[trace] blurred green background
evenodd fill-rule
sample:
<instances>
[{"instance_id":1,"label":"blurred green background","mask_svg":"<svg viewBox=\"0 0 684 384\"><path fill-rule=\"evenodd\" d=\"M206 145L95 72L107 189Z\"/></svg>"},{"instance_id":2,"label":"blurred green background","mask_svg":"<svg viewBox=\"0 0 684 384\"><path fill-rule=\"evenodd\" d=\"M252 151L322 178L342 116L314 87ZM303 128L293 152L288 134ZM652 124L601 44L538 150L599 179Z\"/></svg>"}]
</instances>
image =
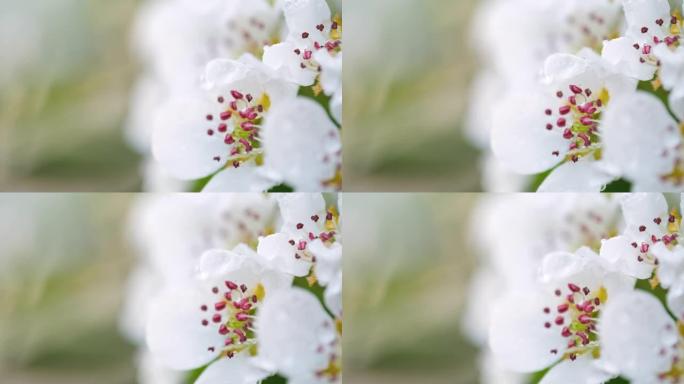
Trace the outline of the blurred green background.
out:
<instances>
[{"instance_id":1,"label":"blurred green background","mask_svg":"<svg viewBox=\"0 0 684 384\"><path fill-rule=\"evenodd\" d=\"M124 291L124 285L132 259L126 245L124 230L127 211L133 197L128 195L37 194L1 194L0 199L0 230L5 235L0 243L0 382L7 384L32 383L135 383L134 348L120 335L118 325L119 307Z\"/></svg>"},{"instance_id":2,"label":"blurred green background","mask_svg":"<svg viewBox=\"0 0 684 384\"><path fill-rule=\"evenodd\" d=\"M0 51L4 52L0 65L0 191L131 191L140 189L138 157L124 142L121 128L126 117L130 89L136 70L129 48L130 29L138 0L105 1L61 0L0 0Z\"/></svg>"},{"instance_id":3,"label":"blurred green background","mask_svg":"<svg viewBox=\"0 0 684 384\"><path fill-rule=\"evenodd\" d=\"M475 68L475 59L469 45L471 17L478 0L346 0L344 100L344 163L345 191L480 191L477 151L468 144L461 131L465 110L468 104L469 84Z\"/></svg>"},{"instance_id":4,"label":"blurred green background","mask_svg":"<svg viewBox=\"0 0 684 384\"><path fill-rule=\"evenodd\" d=\"M466 294L475 259L468 246L469 213L478 195L465 194L345 194L343 198L344 220L344 308L345 313L344 356L345 382L358 384L383 383L392 384L415 383L439 384L472 383L477 382L477 350L469 344L461 332L460 320L466 299Z\"/></svg>"}]
</instances>

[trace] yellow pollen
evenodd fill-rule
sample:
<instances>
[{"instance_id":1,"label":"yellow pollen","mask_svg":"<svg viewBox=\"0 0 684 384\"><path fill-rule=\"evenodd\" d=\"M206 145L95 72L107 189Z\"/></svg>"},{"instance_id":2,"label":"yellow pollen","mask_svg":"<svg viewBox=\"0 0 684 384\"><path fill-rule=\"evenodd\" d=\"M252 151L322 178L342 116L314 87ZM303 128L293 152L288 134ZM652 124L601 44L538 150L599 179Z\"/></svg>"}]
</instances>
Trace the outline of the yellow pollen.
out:
<instances>
[{"instance_id":1,"label":"yellow pollen","mask_svg":"<svg viewBox=\"0 0 684 384\"><path fill-rule=\"evenodd\" d=\"M260 282L255 288L254 290L254 294L257 298L258 301L262 301L266 294L266 291L264 287Z\"/></svg>"}]
</instances>

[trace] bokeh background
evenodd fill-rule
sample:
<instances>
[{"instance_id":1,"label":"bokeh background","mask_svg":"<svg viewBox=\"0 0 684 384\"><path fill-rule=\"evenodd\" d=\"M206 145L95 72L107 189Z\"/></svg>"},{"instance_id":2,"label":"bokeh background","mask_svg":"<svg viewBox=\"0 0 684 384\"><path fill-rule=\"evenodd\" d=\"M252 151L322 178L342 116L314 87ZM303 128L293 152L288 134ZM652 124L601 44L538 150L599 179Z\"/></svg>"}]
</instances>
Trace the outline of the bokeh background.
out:
<instances>
[{"instance_id":1,"label":"bokeh background","mask_svg":"<svg viewBox=\"0 0 684 384\"><path fill-rule=\"evenodd\" d=\"M469 214L479 195L467 194L345 194L343 198L344 210L344 305L345 311L344 356L345 382L357 384L399 384L410 383L443 384L478 383L477 350L470 344L461 331L461 320L466 302L469 282L476 261L469 247Z\"/></svg>"},{"instance_id":2,"label":"bokeh background","mask_svg":"<svg viewBox=\"0 0 684 384\"><path fill-rule=\"evenodd\" d=\"M134 197L129 195L37 194L1 194L0 199L0 231L4 234L0 245L0 383L11 384L53 383L59 384L114 383L135 383L134 348L120 334L118 326L119 309L129 268L133 258L126 244L125 225L128 208Z\"/></svg>"},{"instance_id":3,"label":"bokeh background","mask_svg":"<svg viewBox=\"0 0 684 384\"><path fill-rule=\"evenodd\" d=\"M138 157L124 142L122 129L126 116L130 91L136 70L135 61L129 52L130 30L138 0L107 0L0 0L0 126L0 191L132 191L140 189Z\"/></svg>"},{"instance_id":4,"label":"bokeh background","mask_svg":"<svg viewBox=\"0 0 684 384\"><path fill-rule=\"evenodd\" d=\"M469 145L462 132L470 86L476 63L470 44L472 15L479 0L345 0L345 20L344 117L345 121L344 144L344 174L346 191L426 191L480 191L478 151Z\"/></svg>"},{"instance_id":5,"label":"bokeh background","mask_svg":"<svg viewBox=\"0 0 684 384\"><path fill-rule=\"evenodd\" d=\"M3 384L62 383L80 383L128 384L136 381L135 348L121 336L118 323L126 282L135 261L127 230L129 211L138 197L127 194L1 194L0 199L0 232L13 234L0 242L0 380ZM476 350L462 334L460 324L470 275L475 261L468 247L469 211L477 200L477 195L424 194L420 195L345 194L343 198L344 252L344 382L361 384L446 383L477 383Z\"/></svg>"}]
</instances>

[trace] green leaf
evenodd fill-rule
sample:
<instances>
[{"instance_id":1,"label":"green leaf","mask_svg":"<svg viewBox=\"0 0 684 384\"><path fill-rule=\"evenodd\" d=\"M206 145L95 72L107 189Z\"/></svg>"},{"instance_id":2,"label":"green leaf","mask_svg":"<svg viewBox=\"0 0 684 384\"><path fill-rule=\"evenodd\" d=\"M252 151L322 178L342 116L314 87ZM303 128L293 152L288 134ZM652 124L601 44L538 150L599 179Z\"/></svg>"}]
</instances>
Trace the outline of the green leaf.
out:
<instances>
[{"instance_id":1,"label":"green leaf","mask_svg":"<svg viewBox=\"0 0 684 384\"><path fill-rule=\"evenodd\" d=\"M528 192L536 192L541 185L544 181L550 174L556 168L554 168L539 174L533 176L533 178L528 189Z\"/></svg>"},{"instance_id":2,"label":"green leaf","mask_svg":"<svg viewBox=\"0 0 684 384\"><path fill-rule=\"evenodd\" d=\"M603 192L608 193L627 192L631 191L632 187L632 185L630 182L623 179L619 179L617 180L612 182L607 185L603 191Z\"/></svg>"},{"instance_id":3,"label":"green leaf","mask_svg":"<svg viewBox=\"0 0 684 384\"><path fill-rule=\"evenodd\" d=\"M287 193L294 192L293 188L286 184L280 184L268 190L267 192L272 193Z\"/></svg>"},{"instance_id":4,"label":"green leaf","mask_svg":"<svg viewBox=\"0 0 684 384\"><path fill-rule=\"evenodd\" d=\"M191 192L201 192L213 177L215 175L211 175L204 178L196 180L192 183L192 185L190 189Z\"/></svg>"},{"instance_id":5,"label":"green leaf","mask_svg":"<svg viewBox=\"0 0 684 384\"><path fill-rule=\"evenodd\" d=\"M186 378L185 382L188 384L193 384L199 377L206 368L208 366L204 366L191 371ZM281 376L277 375L274 375L262 381L262 384L286 384L287 380Z\"/></svg>"}]
</instances>

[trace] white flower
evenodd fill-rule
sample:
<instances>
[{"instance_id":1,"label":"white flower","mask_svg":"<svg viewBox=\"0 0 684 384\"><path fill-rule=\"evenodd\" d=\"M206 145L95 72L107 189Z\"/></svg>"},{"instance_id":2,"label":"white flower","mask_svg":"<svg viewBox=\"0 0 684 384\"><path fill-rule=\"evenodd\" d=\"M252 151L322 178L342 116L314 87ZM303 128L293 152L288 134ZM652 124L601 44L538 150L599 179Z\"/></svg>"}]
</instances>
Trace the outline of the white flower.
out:
<instances>
[{"instance_id":1,"label":"white flower","mask_svg":"<svg viewBox=\"0 0 684 384\"><path fill-rule=\"evenodd\" d=\"M308 276L313 266L317 282L326 287L325 296L326 304L336 316L341 317L342 311L342 253L341 234L339 230L340 218L333 208L327 210L325 201L321 194L311 194L292 193L279 195L278 200L283 221L279 232L261 239L257 251L270 265L290 273L295 276Z\"/></svg>"},{"instance_id":2,"label":"white flower","mask_svg":"<svg viewBox=\"0 0 684 384\"><path fill-rule=\"evenodd\" d=\"M273 185L272 181L258 175L256 171L264 155L260 139L261 123L271 108L295 96L296 87L278 79L265 67L251 56L245 56L238 61L230 60L212 60L206 67L203 89L194 96L170 104L160 115L155 127L152 149L156 159L173 175L181 179L197 179L217 173L207 187L208 190L263 191Z\"/></svg>"},{"instance_id":3,"label":"white flower","mask_svg":"<svg viewBox=\"0 0 684 384\"><path fill-rule=\"evenodd\" d=\"M194 284L170 288L161 294L151 307L146 330L147 345L152 353L170 368L184 370L195 368L211 363L198 380L199 383L221 383L228 377L247 383L256 382L269 374L255 367L249 362L257 353L257 341L254 335L253 322L265 298L289 287L292 281L292 276L264 267L256 253L243 246L238 246L234 251L211 250L204 253L200 261L197 279Z\"/></svg>"},{"instance_id":4,"label":"white flower","mask_svg":"<svg viewBox=\"0 0 684 384\"><path fill-rule=\"evenodd\" d=\"M619 207L615 199L604 195L592 194L546 194L528 195L522 194L513 196L502 196L490 197L483 201L473 215L474 220L473 227L475 244L487 258L485 265L493 267L496 273L508 287L526 287L533 283L542 260L548 254L555 251L565 251L572 252L584 246L588 246L598 251L601 240L617 229ZM492 241L492 234L496 234L497 241Z\"/></svg>"},{"instance_id":5,"label":"white flower","mask_svg":"<svg viewBox=\"0 0 684 384\"><path fill-rule=\"evenodd\" d=\"M199 258L205 250L215 248L230 249L241 243L256 245L257 238L267 232L269 226L274 225L276 218L276 207L274 199L260 194L206 194L201 195L173 195L157 196L141 199L131 218L131 234L140 253L153 270L164 278L172 281L185 280L192 277Z\"/></svg>"},{"instance_id":6,"label":"white flower","mask_svg":"<svg viewBox=\"0 0 684 384\"><path fill-rule=\"evenodd\" d=\"M674 49L664 44L660 44L654 48L654 54L658 59L660 63L659 79L660 79L664 88L670 91L668 98L670 108L675 115L680 121L684 121L684 47L680 46Z\"/></svg>"},{"instance_id":7,"label":"white flower","mask_svg":"<svg viewBox=\"0 0 684 384\"><path fill-rule=\"evenodd\" d=\"M341 383L341 332L336 323L326 312L313 294L298 288L291 288L268 297L261 308L255 325L259 347L258 364L266 367L270 370L277 371L294 383Z\"/></svg>"},{"instance_id":8,"label":"white flower","mask_svg":"<svg viewBox=\"0 0 684 384\"><path fill-rule=\"evenodd\" d=\"M138 372L138 382L144 384L180 384L184 382L183 375L181 371L172 370L166 367L162 364L147 350L143 350L136 355L136 365Z\"/></svg>"},{"instance_id":9,"label":"white flower","mask_svg":"<svg viewBox=\"0 0 684 384\"><path fill-rule=\"evenodd\" d=\"M524 83L533 78L546 57L554 53L565 53L576 54L584 47L599 48L601 43L609 35L616 30L621 11L619 2L608 0L573 0L560 2L552 0L495 0L486 2L477 14L473 26L476 47L486 59L493 64L495 70L508 81Z\"/></svg>"},{"instance_id":10,"label":"white flower","mask_svg":"<svg viewBox=\"0 0 684 384\"><path fill-rule=\"evenodd\" d=\"M539 89L527 89L525 93L510 95L508 102L502 103L495 112L492 136L492 148L496 156L514 171L525 174L532 174L545 171L559 164L567 163L552 172L564 172L572 177L553 182L553 190L595 189L615 178L604 167L595 169L601 148L600 136L601 128L595 117L603 110L609 99L634 89L636 82L606 70L600 58L584 50L581 55L555 54L546 59L544 66L544 86ZM584 172L565 171L581 159L586 159L590 164L580 163L582 167L588 167Z\"/></svg>"},{"instance_id":11,"label":"white flower","mask_svg":"<svg viewBox=\"0 0 684 384\"><path fill-rule=\"evenodd\" d=\"M617 71L634 78L641 80L651 80L658 66L658 59L654 54L654 47L663 44L670 46L677 43L680 38L679 29L681 22L678 17L671 14L669 0L624 0L623 4L627 27L624 36L605 42L603 52L604 59Z\"/></svg>"},{"instance_id":12,"label":"white flower","mask_svg":"<svg viewBox=\"0 0 684 384\"><path fill-rule=\"evenodd\" d=\"M316 258L315 273L317 279L320 284L325 287L324 298L326 304L329 310L338 318L342 318L342 287L343 283L342 276L342 246L340 242L329 244L320 239L316 239L309 245L309 249Z\"/></svg>"},{"instance_id":13,"label":"white flower","mask_svg":"<svg viewBox=\"0 0 684 384\"><path fill-rule=\"evenodd\" d=\"M604 148L603 153L604 159L626 178L634 183L634 191L663 191L677 189L681 190L684 179L680 174L684 168L684 154L681 149L681 136L678 123L672 118L662 102L652 95L642 92L638 92L618 98L608 106L602 119L601 129Z\"/></svg>"},{"instance_id":14,"label":"white flower","mask_svg":"<svg viewBox=\"0 0 684 384\"><path fill-rule=\"evenodd\" d=\"M490 332L490 344L495 355L506 368L519 372L532 372L543 369L559 361L547 374L551 379L559 375L556 371L565 369L579 357L591 359L600 347L600 341L594 336L599 315L607 299L617 297L621 292L631 290L634 281L611 270L610 266L596 254L587 248L582 248L573 254L560 252L550 254L545 257L541 268L538 288L510 293L495 305ZM597 364L590 369L578 370L576 374L584 373L587 377L577 377L576 382L601 382L596 377L610 377Z\"/></svg>"},{"instance_id":15,"label":"white flower","mask_svg":"<svg viewBox=\"0 0 684 384\"><path fill-rule=\"evenodd\" d=\"M284 0L283 5L283 10L289 33L286 41L269 47L265 47L263 59L265 64L271 67L286 79L303 86L309 86L313 84L321 69L314 55L318 51L325 50L335 55L341 51L341 25L339 21L331 19L331 12L325 0Z\"/></svg>"},{"instance_id":16,"label":"white flower","mask_svg":"<svg viewBox=\"0 0 684 384\"><path fill-rule=\"evenodd\" d=\"M261 132L264 155L264 173L273 179L291 185L295 190L303 192L315 192L325 190L337 190L341 188L341 182L337 177L341 169L341 141L340 132L320 105L309 99L298 97L274 106L266 118Z\"/></svg>"},{"instance_id":17,"label":"white flower","mask_svg":"<svg viewBox=\"0 0 684 384\"><path fill-rule=\"evenodd\" d=\"M161 80L164 85L172 89L186 90L188 86L193 86L199 78L199 72L210 60L218 58L234 59L245 53L260 54L264 45L270 45L281 13L265 0L233 0L229 1L217 0L194 1L190 0L147 1L140 11L134 30L134 41L137 55L143 60L151 74Z\"/></svg>"},{"instance_id":18,"label":"white flower","mask_svg":"<svg viewBox=\"0 0 684 384\"><path fill-rule=\"evenodd\" d=\"M634 292L609 300L604 309L599 325L602 346L601 355L608 368L637 384L656 383L670 383L679 382L682 378L682 358L681 341L677 334L677 327L675 323L656 298L646 292L634 291Z\"/></svg>"},{"instance_id":19,"label":"white flower","mask_svg":"<svg viewBox=\"0 0 684 384\"><path fill-rule=\"evenodd\" d=\"M342 107L343 101L342 72L343 54L341 52L336 55L326 50L320 50L314 54L314 59L320 64L321 68L320 83L325 94L331 97L330 104L330 111L332 115L338 123L342 124Z\"/></svg>"},{"instance_id":20,"label":"white flower","mask_svg":"<svg viewBox=\"0 0 684 384\"><path fill-rule=\"evenodd\" d=\"M652 246L652 254L655 262L657 259L657 275L660 285L668 291L666 297L668 308L679 318L684 318L684 248L679 241L683 235L681 226L681 219L673 213L660 216L663 222L660 237L656 236ZM683 205L684 201L680 201L680 213ZM667 222L665 223L665 217L667 217Z\"/></svg>"}]
</instances>

